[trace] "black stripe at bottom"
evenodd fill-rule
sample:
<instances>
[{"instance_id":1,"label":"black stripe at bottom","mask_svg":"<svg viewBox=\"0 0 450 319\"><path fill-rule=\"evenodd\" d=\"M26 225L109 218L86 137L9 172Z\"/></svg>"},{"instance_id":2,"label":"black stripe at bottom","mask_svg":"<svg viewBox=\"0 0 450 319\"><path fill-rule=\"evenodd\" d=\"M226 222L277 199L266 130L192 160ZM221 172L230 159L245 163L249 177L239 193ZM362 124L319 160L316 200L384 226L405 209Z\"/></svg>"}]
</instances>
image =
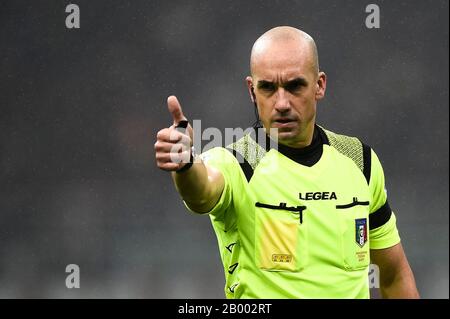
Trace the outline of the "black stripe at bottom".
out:
<instances>
[{"instance_id":1,"label":"black stripe at bottom","mask_svg":"<svg viewBox=\"0 0 450 319\"><path fill-rule=\"evenodd\" d=\"M389 221L390 217L391 217L392 211L387 200L386 200L385 204L378 209L378 210L374 212L369 215L369 229L371 230L382 226Z\"/></svg>"},{"instance_id":2,"label":"black stripe at bottom","mask_svg":"<svg viewBox=\"0 0 450 319\"><path fill-rule=\"evenodd\" d=\"M236 152L236 150L227 148L228 152L229 150L237 160L245 176L248 183L253 175L253 170L249 163L247 161L240 153Z\"/></svg>"}]
</instances>

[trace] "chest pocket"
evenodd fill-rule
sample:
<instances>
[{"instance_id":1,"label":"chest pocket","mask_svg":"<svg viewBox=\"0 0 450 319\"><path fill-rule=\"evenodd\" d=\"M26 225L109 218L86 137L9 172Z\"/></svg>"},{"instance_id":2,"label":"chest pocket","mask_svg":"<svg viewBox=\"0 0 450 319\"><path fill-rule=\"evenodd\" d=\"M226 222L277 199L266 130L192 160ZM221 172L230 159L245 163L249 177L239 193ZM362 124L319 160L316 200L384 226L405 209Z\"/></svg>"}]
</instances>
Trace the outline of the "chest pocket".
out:
<instances>
[{"instance_id":1,"label":"chest pocket","mask_svg":"<svg viewBox=\"0 0 450 319\"><path fill-rule=\"evenodd\" d=\"M342 267L346 270L350 271L355 270L360 270L365 268L370 264L369 235L369 226L368 222L369 212L369 201L359 201L354 197L352 202L347 204L336 205L336 214L338 215L341 243Z\"/></svg>"},{"instance_id":2,"label":"chest pocket","mask_svg":"<svg viewBox=\"0 0 450 319\"><path fill-rule=\"evenodd\" d=\"M297 272L302 270L306 265L308 261L308 244L307 246L308 235L306 227L301 222L304 206L291 207L287 207L285 203L281 203L278 206L265 204L257 202L255 205L255 257L257 266L261 269L268 271L286 271Z\"/></svg>"}]
</instances>

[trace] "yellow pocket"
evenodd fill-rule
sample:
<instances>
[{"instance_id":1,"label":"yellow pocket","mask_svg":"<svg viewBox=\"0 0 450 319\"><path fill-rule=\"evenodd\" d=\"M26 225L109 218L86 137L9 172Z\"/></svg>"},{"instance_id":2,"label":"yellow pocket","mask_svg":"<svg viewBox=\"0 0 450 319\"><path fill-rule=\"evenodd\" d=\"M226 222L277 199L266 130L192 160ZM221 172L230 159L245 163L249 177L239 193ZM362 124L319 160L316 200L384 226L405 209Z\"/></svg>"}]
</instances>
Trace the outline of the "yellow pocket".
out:
<instances>
[{"instance_id":1,"label":"yellow pocket","mask_svg":"<svg viewBox=\"0 0 450 319\"><path fill-rule=\"evenodd\" d=\"M290 271L294 272L302 270L305 266L307 262L307 257L306 230L305 225L300 223L299 213L283 210L263 208L255 208L255 245L256 261L259 268L271 271Z\"/></svg>"},{"instance_id":2,"label":"yellow pocket","mask_svg":"<svg viewBox=\"0 0 450 319\"><path fill-rule=\"evenodd\" d=\"M339 216L342 245L342 258L343 256L342 264L344 269L349 270L360 270L366 268L370 263L369 235L368 220L368 207L357 205L350 208L344 209L337 209L336 211Z\"/></svg>"}]
</instances>

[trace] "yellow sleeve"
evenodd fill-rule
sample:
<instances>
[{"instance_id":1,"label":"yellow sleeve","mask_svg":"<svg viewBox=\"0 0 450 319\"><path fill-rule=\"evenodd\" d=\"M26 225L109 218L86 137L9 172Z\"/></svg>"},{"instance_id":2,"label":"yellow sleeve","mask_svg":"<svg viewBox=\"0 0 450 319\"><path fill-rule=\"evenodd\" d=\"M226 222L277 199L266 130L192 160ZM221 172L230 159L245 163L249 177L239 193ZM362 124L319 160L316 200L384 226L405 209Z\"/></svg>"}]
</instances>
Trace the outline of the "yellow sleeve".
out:
<instances>
[{"instance_id":1,"label":"yellow sleeve","mask_svg":"<svg viewBox=\"0 0 450 319\"><path fill-rule=\"evenodd\" d=\"M382 249L391 247L399 243L400 239L398 231L396 225L396 218L394 213L392 212L390 218L387 223L377 228L370 230L370 249Z\"/></svg>"},{"instance_id":2,"label":"yellow sleeve","mask_svg":"<svg viewBox=\"0 0 450 319\"><path fill-rule=\"evenodd\" d=\"M217 147L199 155L205 164L215 168L221 172L224 178L224 188L220 197L216 204L207 214L209 214L211 219L224 229L228 229L235 224L235 215L233 211L234 201L238 197L233 194L242 194L241 179L241 170L239 164L236 159L226 148ZM184 204L189 211L198 214L188 207L184 201Z\"/></svg>"},{"instance_id":3,"label":"yellow sleeve","mask_svg":"<svg viewBox=\"0 0 450 319\"><path fill-rule=\"evenodd\" d=\"M381 249L391 247L399 243L400 239L396 224L396 218L389 205L387 198L387 193L385 187L385 179L382 166L375 152L371 149L371 174L369 186L371 193L372 199L370 202L369 229L370 247L372 249Z\"/></svg>"}]
</instances>

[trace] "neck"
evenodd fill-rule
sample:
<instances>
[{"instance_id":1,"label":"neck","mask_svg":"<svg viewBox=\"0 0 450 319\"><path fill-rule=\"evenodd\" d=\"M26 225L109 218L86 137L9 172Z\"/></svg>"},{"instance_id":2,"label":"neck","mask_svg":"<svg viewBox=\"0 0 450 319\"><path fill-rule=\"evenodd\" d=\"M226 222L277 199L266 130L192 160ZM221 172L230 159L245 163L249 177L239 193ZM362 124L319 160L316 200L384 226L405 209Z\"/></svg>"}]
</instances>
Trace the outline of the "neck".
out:
<instances>
[{"instance_id":1,"label":"neck","mask_svg":"<svg viewBox=\"0 0 450 319\"><path fill-rule=\"evenodd\" d=\"M295 140L290 141L288 140L286 141L278 140L278 143L292 148L296 148L299 149L304 148L312 144L314 133L315 128L315 124L316 123L312 122L303 130L299 137Z\"/></svg>"}]
</instances>

